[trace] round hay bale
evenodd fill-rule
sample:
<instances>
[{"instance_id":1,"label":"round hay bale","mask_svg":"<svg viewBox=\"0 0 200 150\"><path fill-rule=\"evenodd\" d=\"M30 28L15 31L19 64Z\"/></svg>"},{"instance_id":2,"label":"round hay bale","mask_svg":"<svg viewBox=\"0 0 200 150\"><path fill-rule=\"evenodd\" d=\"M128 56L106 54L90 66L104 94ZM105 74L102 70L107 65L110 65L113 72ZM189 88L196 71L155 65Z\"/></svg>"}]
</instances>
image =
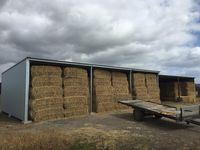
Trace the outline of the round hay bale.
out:
<instances>
[{"instance_id":1,"label":"round hay bale","mask_svg":"<svg viewBox=\"0 0 200 150\"><path fill-rule=\"evenodd\" d=\"M32 78L31 82L31 86L34 87L49 86L62 86L62 78L58 76L46 76L42 75L44 76L36 76Z\"/></svg>"},{"instance_id":2,"label":"round hay bale","mask_svg":"<svg viewBox=\"0 0 200 150\"><path fill-rule=\"evenodd\" d=\"M70 77L83 78L87 78L88 76L87 70L82 68L74 67L65 67L64 70L64 76L66 77Z\"/></svg>"},{"instance_id":3,"label":"round hay bale","mask_svg":"<svg viewBox=\"0 0 200 150\"><path fill-rule=\"evenodd\" d=\"M49 76L53 76L51 75L56 76L60 76L61 78L62 71L60 67L52 66L32 66L31 69L31 77L40 76L44 76L42 75Z\"/></svg>"},{"instance_id":4,"label":"round hay bale","mask_svg":"<svg viewBox=\"0 0 200 150\"><path fill-rule=\"evenodd\" d=\"M69 78L64 78L63 81L64 86L66 87L67 86L76 86L87 87L88 85L88 79L86 78L82 78L68 77Z\"/></svg>"},{"instance_id":5,"label":"round hay bale","mask_svg":"<svg viewBox=\"0 0 200 150\"><path fill-rule=\"evenodd\" d=\"M47 98L50 97L48 98L57 97L62 97L63 95L63 91L62 87L54 86L45 86L43 87L34 87L30 89L30 98L32 99L36 99Z\"/></svg>"},{"instance_id":6,"label":"round hay bale","mask_svg":"<svg viewBox=\"0 0 200 150\"><path fill-rule=\"evenodd\" d=\"M88 87L73 86L66 86L68 87L64 87L64 97L73 96L88 96L89 95L89 91Z\"/></svg>"}]
</instances>

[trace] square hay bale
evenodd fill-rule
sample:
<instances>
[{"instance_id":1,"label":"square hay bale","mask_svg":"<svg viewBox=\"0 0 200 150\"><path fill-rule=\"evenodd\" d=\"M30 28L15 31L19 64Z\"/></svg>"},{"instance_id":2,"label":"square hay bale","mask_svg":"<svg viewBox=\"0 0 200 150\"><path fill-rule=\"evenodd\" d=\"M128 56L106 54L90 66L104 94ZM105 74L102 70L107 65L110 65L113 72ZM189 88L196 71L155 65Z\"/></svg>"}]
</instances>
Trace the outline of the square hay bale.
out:
<instances>
[{"instance_id":1,"label":"square hay bale","mask_svg":"<svg viewBox=\"0 0 200 150\"><path fill-rule=\"evenodd\" d=\"M134 86L146 86L145 75L144 73L133 73L132 76L132 81Z\"/></svg>"},{"instance_id":2,"label":"square hay bale","mask_svg":"<svg viewBox=\"0 0 200 150\"><path fill-rule=\"evenodd\" d=\"M63 112L63 108L61 107L53 107L51 108L43 109L35 111L31 110L30 110L29 114L30 118L34 121L42 121L52 119L59 119L64 117Z\"/></svg>"},{"instance_id":3,"label":"square hay bale","mask_svg":"<svg viewBox=\"0 0 200 150\"><path fill-rule=\"evenodd\" d=\"M54 86L46 86L42 87L34 87L30 89L30 98L33 99L38 99L50 97L62 97L63 93L63 91L62 87Z\"/></svg>"},{"instance_id":4,"label":"square hay bale","mask_svg":"<svg viewBox=\"0 0 200 150\"><path fill-rule=\"evenodd\" d=\"M94 86L93 92L94 90L94 95L111 95L112 93L112 86L105 86L98 85Z\"/></svg>"},{"instance_id":5,"label":"square hay bale","mask_svg":"<svg viewBox=\"0 0 200 150\"><path fill-rule=\"evenodd\" d=\"M72 96L68 97L64 97L64 107L65 109L72 108L79 108L77 109L83 108L87 108L88 110L88 97L84 96Z\"/></svg>"},{"instance_id":6,"label":"square hay bale","mask_svg":"<svg viewBox=\"0 0 200 150\"><path fill-rule=\"evenodd\" d=\"M62 71L60 67L54 66L40 66L35 65L31 67L31 77L40 76L57 76L61 77Z\"/></svg>"},{"instance_id":7,"label":"square hay bale","mask_svg":"<svg viewBox=\"0 0 200 150\"><path fill-rule=\"evenodd\" d=\"M86 78L88 78L88 74L86 69L75 67L65 67L64 70L64 76L67 77L82 78L88 79Z\"/></svg>"},{"instance_id":8,"label":"square hay bale","mask_svg":"<svg viewBox=\"0 0 200 150\"><path fill-rule=\"evenodd\" d=\"M107 102L103 103L99 103L97 106L97 110L95 111L100 112L106 112L115 110L115 103L111 102Z\"/></svg>"},{"instance_id":9,"label":"square hay bale","mask_svg":"<svg viewBox=\"0 0 200 150\"><path fill-rule=\"evenodd\" d=\"M95 101L98 103L100 103L111 102L113 99L113 95L98 95L95 97Z\"/></svg>"},{"instance_id":10,"label":"square hay bale","mask_svg":"<svg viewBox=\"0 0 200 150\"><path fill-rule=\"evenodd\" d=\"M88 115L88 109L84 108L83 108L79 110L71 110L65 109L64 112L65 113L63 113L65 118L72 118L82 116Z\"/></svg>"},{"instance_id":11,"label":"square hay bale","mask_svg":"<svg viewBox=\"0 0 200 150\"><path fill-rule=\"evenodd\" d=\"M81 87L79 86L84 87L88 87L89 83L88 85L88 78L80 78L70 77L66 77L64 78L63 79L63 83L64 87L69 86L78 86Z\"/></svg>"},{"instance_id":12,"label":"square hay bale","mask_svg":"<svg viewBox=\"0 0 200 150\"><path fill-rule=\"evenodd\" d=\"M89 91L88 87L74 86L68 86L64 87L64 97L73 96L89 96Z\"/></svg>"},{"instance_id":13,"label":"square hay bale","mask_svg":"<svg viewBox=\"0 0 200 150\"><path fill-rule=\"evenodd\" d=\"M93 78L93 85L94 85L98 86L96 85L101 86L111 86L111 79L105 78L107 79L101 78Z\"/></svg>"},{"instance_id":14,"label":"square hay bale","mask_svg":"<svg viewBox=\"0 0 200 150\"><path fill-rule=\"evenodd\" d=\"M59 106L63 107L63 98L59 97L57 98L44 98L40 99L32 100L29 101L29 109L32 110L38 110L47 108L54 107L54 106L59 107Z\"/></svg>"},{"instance_id":15,"label":"square hay bale","mask_svg":"<svg viewBox=\"0 0 200 150\"><path fill-rule=\"evenodd\" d=\"M54 76L50 75L52 76L42 75L40 76L34 76L31 80L31 86L34 87L50 86L60 86L61 88L62 84L62 78L59 76Z\"/></svg>"},{"instance_id":16,"label":"square hay bale","mask_svg":"<svg viewBox=\"0 0 200 150\"><path fill-rule=\"evenodd\" d=\"M109 71L104 70L100 69L95 69L93 73L94 74L94 78L101 78L111 80L111 72Z\"/></svg>"}]
</instances>

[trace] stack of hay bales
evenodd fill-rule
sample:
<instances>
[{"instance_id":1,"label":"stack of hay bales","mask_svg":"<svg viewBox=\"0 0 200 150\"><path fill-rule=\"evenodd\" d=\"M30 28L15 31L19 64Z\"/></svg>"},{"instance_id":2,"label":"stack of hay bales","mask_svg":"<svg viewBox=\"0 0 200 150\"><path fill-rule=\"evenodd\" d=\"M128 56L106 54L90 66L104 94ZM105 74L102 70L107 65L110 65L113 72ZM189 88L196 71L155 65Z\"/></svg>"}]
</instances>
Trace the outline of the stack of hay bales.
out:
<instances>
[{"instance_id":1,"label":"stack of hay bales","mask_svg":"<svg viewBox=\"0 0 200 150\"><path fill-rule=\"evenodd\" d=\"M146 84L145 74L143 73L133 73L132 76L133 93L133 97L137 99L144 100L148 100L148 93L147 89Z\"/></svg>"},{"instance_id":2,"label":"stack of hay bales","mask_svg":"<svg viewBox=\"0 0 200 150\"><path fill-rule=\"evenodd\" d=\"M89 99L88 74L86 69L73 67L65 67L64 70L64 76L63 80L64 90L64 116L67 117L79 116L88 114L88 103Z\"/></svg>"},{"instance_id":3,"label":"stack of hay bales","mask_svg":"<svg viewBox=\"0 0 200 150\"><path fill-rule=\"evenodd\" d=\"M184 102L195 103L196 101L196 93L195 86L194 82L180 82L181 94L180 92L181 96L181 97L183 101Z\"/></svg>"},{"instance_id":4,"label":"stack of hay bales","mask_svg":"<svg viewBox=\"0 0 200 150\"><path fill-rule=\"evenodd\" d=\"M112 91L113 95L113 99L115 104L115 108L116 110L121 109L125 109L129 107L126 106L118 103L119 100L131 100L132 98L132 96L130 92L129 93L129 88L128 79L126 73L116 72L112 72L112 81L113 93Z\"/></svg>"},{"instance_id":5,"label":"stack of hay bales","mask_svg":"<svg viewBox=\"0 0 200 150\"><path fill-rule=\"evenodd\" d=\"M156 103L161 103L160 98L160 92L158 84L157 75L155 74L147 74L145 75L146 81L146 85L148 93L148 100Z\"/></svg>"},{"instance_id":6,"label":"stack of hay bales","mask_svg":"<svg viewBox=\"0 0 200 150\"><path fill-rule=\"evenodd\" d=\"M48 66L32 66L31 69L31 80L29 108L29 114L30 118L34 121L40 121L52 119L63 118L63 97L62 80L62 76L61 78L62 71L60 67Z\"/></svg>"},{"instance_id":7,"label":"stack of hay bales","mask_svg":"<svg viewBox=\"0 0 200 150\"><path fill-rule=\"evenodd\" d=\"M112 96L113 96L112 94L111 77L111 73L108 71L99 69L95 69L93 73L94 74L93 83L93 100L94 98L93 105L93 111L98 112L104 112L113 110L115 107L115 105Z\"/></svg>"}]
</instances>

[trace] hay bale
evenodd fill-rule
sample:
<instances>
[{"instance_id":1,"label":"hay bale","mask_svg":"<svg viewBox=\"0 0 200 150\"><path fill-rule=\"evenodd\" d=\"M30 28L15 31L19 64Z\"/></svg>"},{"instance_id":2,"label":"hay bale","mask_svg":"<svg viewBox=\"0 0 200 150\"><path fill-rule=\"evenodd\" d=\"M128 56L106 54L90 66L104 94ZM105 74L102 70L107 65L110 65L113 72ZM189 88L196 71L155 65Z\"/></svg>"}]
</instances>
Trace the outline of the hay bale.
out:
<instances>
[{"instance_id":1,"label":"hay bale","mask_svg":"<svg viewBox=\"0 0 200 150\"><path fill-rule=\"evenodd\" d=\"M62 78L58 76L46 76L42 75L44 76L36 76L31 79L31 86L34 87L50 86L62 86Z\"/></svg>"},{"instance_id":2,"label":"hay bale","mask_svg":"<svg viewBox=\"0 0 200 150\"><path fill-rule=\"evenodd\" d=\"M95 69L93 73L94 74L94 78L101 78L111 80L111 72L109 71L104 70L100 69Z\"/></svg>"},{"instance_id":3,"label":"hay bale","mask_svg":"<svg viewBox=\"0 0 200 150\"><path fill-rule=\"evenodd\" d=\"M34 110L30 110L29 114L33 121L42 121L52 119L59 119L64 117L63 112L63 108L61 107L51 107L53 108L48 108L35 111Z\"/></svg>"},{"instance_id":4,"label":"hay bale","mask_svg":"<svg viewBox=\"0 0 200 150\"><path fill-rule=\"evenodd\" d=\"M106 86L96 85L94 88L94 94L97 95L111 95L112 91L112 87L110 86Z\"/></svg>"},{"instance_id":5,"label":"hay bale","mask_svg":"<svg viewBox=\"0 0 200 150\"><path fill-rule=\"evenodd\" d=\"M46 86L42 87L34 87L30 89L30 98L33 99L38 99L50 97L52 98L53 97L62 97L63 93L63 91L62 87L54 86Z\"/></svg>"},{"instance_id":6,"label":"hay bale","mask_svg":"<svg viewBox=\"0 0 200 150\"><path fill-rule=\"evenodd\" d=\"M86 78L87 79L88 78L88 74L86 69L75 67L65 67L64 70L64 76L67 77L82 78Z\"/></svg>"},{"instance_id":7,"label":"hay bale","mask_svg":"<svg viewBox=\"0 0 200 150\"><path fill-rule=\"evenodd\" d=\"M32 110L36 110L43 109L56 106L59 107L59 106L63 107L63 98L59 97L55 98L44 98L40 99L32 100L29 101L29 109Z\"/></svg>"},{"instance_id":8,"label":"hay bale","mask_svg":"<svg viewBox=\"0 0 200 150\"><path fill-rule=\"evenodd\" d=\"M71 110L65 109L63 113L65 118L72 118L82 116L88 115L88 109L87 108L83 108L79 110Z\"/></svg>"},{"instance_id":9,"label":"hay bale","mask_svg":"<svg viewBox=\"0 0 200 150\"><path fill-rule=\"evenodd\" d=\"M60 76L61 78L62 71L60 67L52 66L37 66L35 65L31 67L31 77L40 76L45 76L43 75L48 76Z\"/></svg>"},{"instance_id":10,"label":"hay bale","mask_svg":"<svg viewBox=\"0 0 200 150\"><path fill-rule=\"evenodd\" d=\"M64 89L64 97L73 96L89 96L89 91L88 87L74 86L65 86Z\"/></svg>"},{"instance_id":11,"label":"hay bale","mask_svg":"<svg viewBox=\"0 0 200 150\"><path fill-rule=\"evenodd\" d=\"M88 108L88 97L84 96L70 96L68 97L64 97L64 108L67 109L73 108L76 109Z\"/></svg>"},{"instance_id":12,"label":"hay bale","mask_svg":"<svg viewBox=\"0 0 200 150\"><path fill-rule=\"evenodd\" d=\"M145 87L146 86L145 75L144 73L133 73L132 76L133 85L136 86L140 86Z\"/></svg>"},{"instance_id":13,"label":"hay bale","mask_svg":"<svg viewBox=\"0 0 200 150\"><path fill-rule=\"evenodd\" d=\"M69 77L65 78L67 77L63 78L63 83L64 87L69 86L80 86L83 87L81 86L88 87L88 79L86 78L87 79L81 78Z\"/></svg>"},{"instance_id":14,"label":"hay bale","mask_svg":"<svg viewBox=\"0 0 200 150\"><path fill-rule=\"evenodd\" d=\"M107 79L101 78L94 78L93 80L93 84L99 86L111 86L111 79L105 78Z\"/></svg>"},{"instance_id":15,"label":"hay bale","mask_svg":"<svg viewBox=\"0 0 200 150\"><path fill-rule=\"evenodd\" d=\"M109 95L98 95L95 97L95 101L98 103L101 103L108 102L112 101L113 97L113 95L111 94Z\"/></svg>"}]
</instances>

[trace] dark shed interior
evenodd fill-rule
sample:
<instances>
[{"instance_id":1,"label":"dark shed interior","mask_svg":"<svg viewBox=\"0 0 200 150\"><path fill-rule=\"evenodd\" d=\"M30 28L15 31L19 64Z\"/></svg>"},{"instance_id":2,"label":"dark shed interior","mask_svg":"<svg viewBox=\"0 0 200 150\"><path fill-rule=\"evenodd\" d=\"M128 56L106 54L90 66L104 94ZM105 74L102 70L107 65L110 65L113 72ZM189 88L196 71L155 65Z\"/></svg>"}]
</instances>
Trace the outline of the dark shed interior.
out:
<instances>
[{"instance_id":1,"label":"dark shed interior","mask_svg":"<svg viewBox=\"0 0 200 150\"><path fill-rule=\"evenodd\" d=\"M177 76L161 75L160 74L159 78L160 96L162 101L175 101L192 102L196 102L196 95L195 86L194 77Z\"/></svg>"}]
</instances>

